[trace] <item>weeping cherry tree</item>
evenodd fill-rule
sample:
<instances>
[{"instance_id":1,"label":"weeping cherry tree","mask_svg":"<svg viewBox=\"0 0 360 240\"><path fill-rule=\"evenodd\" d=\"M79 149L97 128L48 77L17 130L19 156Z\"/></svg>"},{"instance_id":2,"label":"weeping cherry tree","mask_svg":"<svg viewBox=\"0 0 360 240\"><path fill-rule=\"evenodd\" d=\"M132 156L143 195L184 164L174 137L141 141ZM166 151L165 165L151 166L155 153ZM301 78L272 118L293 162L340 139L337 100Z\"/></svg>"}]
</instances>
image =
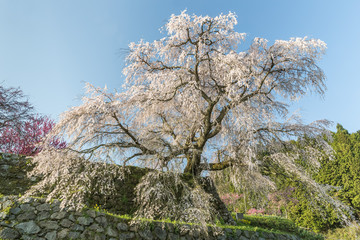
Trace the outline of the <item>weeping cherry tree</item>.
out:
<instances>
[{"instance_id":1,"label":"weeping cherry tree","mask_svg":"<svg viewBox=\"0 0 360 240\"><path fill-rule=\"evenodd\" d=\"M122 165L131 165L147 167L167 173L182 172L196 177L213 172L231 169L231 180L236 185L238 180L237 176L252 176L253 185L272 186L271 181L259 173L261 163L257 158L258 152L268 150L271 160L284 167L287 172L295 174L306 183L319 188L294 161L301 154L304 160L316 167L318 163L316 159L321 153L314 148L286 154L283 150L289 146L288 141L305 135L316 138L327 132L328 121L322 120L307 125L302 123L300 117L289 113L289 105L309 92L323 96L326 89L324 74L318 63L327 46L321 39L293 38L289 40L276 40L272 45L264 38L255 38L246 50L241 48L245 35L234 30L237 22L235 13L215 17L190 15L184 11L178 15L172 15L162 30L164 38L151 42L141 40L137 43L131 43L123 72L126 78L123 91L113 92L87 84L88 93L80 106L74 107L64 113L51 134L68 139L69 145L64 150L46 149L35 158L39 166L34 171L45 176L46 182L39 183L38 189L55 182L64 188L69 185L60 183L68 177L74 182L85 181L87 174L70 175L76 156L81 156L84 163L97 161L110 162ZM99 182L99 189L111 189L111 185L105 178ZM77 199L79 190L62 197L65 199ZM152 192L138 190L144 194L153 194L159 198L163 197L173 204L168 198ZM319 137L317 142L330 152L325 142ZM161 185L161 181L155 181L152 185ZM166 183L158 191L165 191Z\"/></svg>"}]
</instances>

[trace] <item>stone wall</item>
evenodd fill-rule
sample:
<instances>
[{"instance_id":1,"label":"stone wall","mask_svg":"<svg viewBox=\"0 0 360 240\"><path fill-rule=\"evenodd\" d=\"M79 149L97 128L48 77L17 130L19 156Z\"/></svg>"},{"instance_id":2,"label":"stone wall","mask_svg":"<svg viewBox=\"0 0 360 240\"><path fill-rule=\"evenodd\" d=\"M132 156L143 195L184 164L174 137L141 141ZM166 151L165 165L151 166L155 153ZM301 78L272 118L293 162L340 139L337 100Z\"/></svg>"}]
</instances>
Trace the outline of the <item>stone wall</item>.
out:
<instances>
[{"instance_id":1,"label":"stone wall","mask_svg":"<svg viewBox=\"0 0 360 240\"><path fill-rule=\"evenodd\" d=\"M297 237L290 235L261 232L253 232L242 230L224 229L217 227L208 227L208 235L207 237L198 229L186 224L179 225L175 225L171 223L157 222L146 222L149 224L131 224L130 220L113 215L89 209L78 212L67 210L61 210L59 200L48 204L44 199L36 198L27 198L22 201L16 196L3 196L0 200L0 239L9 239L40 240L71 239L105 240L126 239L147 239L174 240L179 239L183 240L198 239L240 239L244 240L251 239L289 239L297 240Z\"/></svg>"},{"instance_id":2,"label":"stone wall","mask_svg":"<svg viewBox=\"0 0 360 240\"><path fill-rule=\"evenodd\" d=\"M32 165L30 159L20 155L16 155L10 154L0 153L0 194L5 195L14 195L23 194L27 190L34 184L38 181L35 177L30 179L27 176L27 172L32 169Z\"/></svg>"}]
</instances>

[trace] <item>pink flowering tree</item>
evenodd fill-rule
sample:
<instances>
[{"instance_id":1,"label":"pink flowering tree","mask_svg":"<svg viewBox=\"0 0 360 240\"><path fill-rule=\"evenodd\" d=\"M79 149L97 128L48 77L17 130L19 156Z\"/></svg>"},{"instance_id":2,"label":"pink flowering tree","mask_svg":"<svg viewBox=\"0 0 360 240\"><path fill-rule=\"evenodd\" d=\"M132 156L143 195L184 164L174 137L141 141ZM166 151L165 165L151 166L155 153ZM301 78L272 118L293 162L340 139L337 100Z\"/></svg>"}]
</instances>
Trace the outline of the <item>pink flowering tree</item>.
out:
<instances>
[{"instance_id":1,"label":"pink flowering tree","mask_svg":"<svg viewBox=\"0 0 360 240\"><path fill-rule=\"evenodd\" d=\"M55 124L53 120L45 116L33 116L26 121L16 127L5 127L0 130L0 150L1 152L33 156L40 152L41 148L40 144L47 134L51 131ZM53 137L48 143L56 148L61 149L66 146L66 142L57 137Z\"/></svg>"},{"instance_id":2,"label":"pink flowering tree","mask_svg":"<svg viewBox=\"0 0 360 240\"><path fill-rule=\"evenodd\" d=\"M220 196L221 199L224 203L228 209L229 211L233 211L238 212L238 209L236 207L238 203L238 201L242 196L243 198L243 194L231 193L227 193L225 194Z\"/></svg>"},{"instance_id":3,"label":"pink flowering tree","mask_svg":"<svg viewBox=\"0 0 360 240\"><path fill-rule=\"evenodd\" d=\"M247 213L247 214L252 215L258 215L258 214L262 215L266 212L265 211L264 209L260 209L252 208L248 210Z\"/></svg>"}]
</instances>

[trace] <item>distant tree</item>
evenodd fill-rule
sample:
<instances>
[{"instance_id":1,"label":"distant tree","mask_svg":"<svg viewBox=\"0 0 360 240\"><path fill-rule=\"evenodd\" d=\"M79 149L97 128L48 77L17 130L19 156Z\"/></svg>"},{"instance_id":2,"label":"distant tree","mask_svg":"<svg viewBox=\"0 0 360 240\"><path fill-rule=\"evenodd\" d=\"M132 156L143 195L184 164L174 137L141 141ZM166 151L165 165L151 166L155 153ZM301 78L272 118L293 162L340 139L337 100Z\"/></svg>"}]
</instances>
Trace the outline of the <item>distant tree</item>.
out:
<instances>
[{"instance_id":1,"label":"distant tree","mask_svg":"<svg viewBox=\"0 0 360 240\"><path fill-rule=\"evenodd\" d=\"M268 45L268 40L261 38L255 38L247 51L242 51L238 49L246 34L237 32L233 29L237 23L235 14L220 15L216 17L189 15L185 11L178 15L172 15L163 30L168 34L163 38L151 43L142 40L138 43L131 43L126 67L123 71L126 77L125 91L112 93L106 90L87 85L89 95L83 98L83 104L64 113L51 134L64 137L70 141L67 151L53 151L49 149L40 153L35 160L39 163L35 172L45 175L44 181L38 185L38 189L57 182L60 175L62 182L71 181L71 184L64 184L55 188L54 193L63 194L59 197L80 205L81 191L87 191L84 187L78 187L79 191L75 195L69 186L91 181L91 175L72 173L69 167L74 166L75 153L89 160L115 161L123 165L132 164L154 168L169 173L173 170L190 174L195 178L207 172L215 172L230 168L230 181L234 182L234 186L239 185L237 176L245 175L253 178L253 185L274 185L268 178L263 176L259 170L258 152L266 150L269 154L269 159L283 166L286 171L299 176L302 181L316 189L320 187L304 173L303 168L294 161L301 155L310 164L317 166L318 151L310 147L304 151L293 150L292 154L288 154L282 150L295 145L288 144L288 140L304 134L314 138L326 132L327 121L323 120L307 125L302 123L298 117L288 115L289 104L311 91L323 96L325 89L325 76L317 63L327 46L321 40L302 38L293 38L288 41L278 40L272 45ZM171 201L174 195L166 184L160 184L159 175L153 174L145 179L146 183L138 185L149 189L139 191L143 211L146 216L167 210L170 215L175 219L175 201ZM154 207L148 202L155 199L162 200L167 207ZM195 206L185 211L188 215L202 217ZM189 191L189 198L198 198L202 194ZM111 189L108 181L96 179L103 182L104 188ZM327 144L322 138L318 138L318 144ZM204 203L208 201L197 200L193 202Z\"/></svg>"},{"instance_id":2,"label":"distant tree","mask_svg":"<svg viewBox=\"0 0 360 240\"><path fill-rule=\"evenodd\" d=\"M0 129L0 150L1 152L33 156L40 152L42 148L40 144L55 125L54 121L45 116L38 116L31 116L28 120L23 122L15 127L5 127ZM49 143L52 146L58 149L64 148L66 146L66 142L56 137L53 137Z\"/></svg>"},{"instance_id":3,"label":"distant tree","mask_svg":"<svg viewBox=\"0 0 360 240\"><path fill-rule=\"evenodd\" d=\"M7 88L0 84L0 129L5 128L16 128L20 126L23 121L28 119L32 115L33 107L25 96L20 88L15 88L11 87Z\"/></svg>"}]
</instances>

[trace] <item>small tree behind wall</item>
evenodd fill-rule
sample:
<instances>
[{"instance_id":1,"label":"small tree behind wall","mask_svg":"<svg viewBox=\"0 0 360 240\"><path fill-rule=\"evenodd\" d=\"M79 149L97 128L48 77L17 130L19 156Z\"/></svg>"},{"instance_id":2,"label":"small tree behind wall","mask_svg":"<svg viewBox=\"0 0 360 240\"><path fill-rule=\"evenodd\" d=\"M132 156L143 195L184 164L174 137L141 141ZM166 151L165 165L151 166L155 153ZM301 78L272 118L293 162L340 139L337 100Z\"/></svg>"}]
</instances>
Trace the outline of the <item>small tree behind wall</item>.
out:
<instances>
[{"instance_id":1,"label":"small tree behind wall","mask_svg":"<svg viewBox=\"0 0 360 240\"><path fill-rule=\"evenodd\" d=\"M255 38L247 50L243 52L240 47L246 35L235 31L236 15L231 13L214 17L190 15L185 11L178 15L172 15L163 29L164 38L151 42L141 41L137 43L131 43L124 70L126 81L124 92L112 92L87 84L88 95L83 98L83 104L72 108L63 114L59 123L55 126L52 136L62 136L71 141L65 152L48 149L40 153L35 159L39 163L34 173L40 173L46 176L43 182L38 185L38 190L58 181L58 176L62 176L60 181L73 180L87 175L77 175L70 170L74 163L74 153L90 161L114 161L118 164L144 166L163 171L168 174L174 172L182 172L197 177L207 172L221 171L229 167L234 187L239 184L237 176L249 174L253 179L255 185L273 186L272 182L258 171L257 153L265 148L270 154L271 159L299 178L314 189L319 190L319 186L305 175L303 171L293 160L303 154L303 159L317 167L316 157L320 154L315 148L286 154L283 149L291 146L287 144L287 140L306 134L311 137L315 137L326 132L327 121L318 121L308 125L303 124L298 116L289 116L288 108L290 103L299 99L309 92L323 95L325 90L325 76L317 64L326 47L325 43L317 39L295 38L288 40L278 40L270 46L264 38ZM152 174L155 178L147 177L143 179L148 183L140 185L150 190L141 190L143 215L150 216L145 211L154 212L154 206L148 203L153 199L172 199L171 190L159 182L160 177L156 174ZM73 199L74 203L81 204L80 195L67 189L60 198ZM195 198L202 195L189 191L186 197L200 203ZM190 204L188 213L199 216L196 206ZM167 209L169 215L176 207L168 206L155 211ZM104 180L103 189L111 188L111 184ZM320 137L318 144L327 144ZM59 193L60 188L53 191ZM79 193L85 188L79 188ZM325 192L321 196L325 198Z\"/></svg>"}]
</instances>

